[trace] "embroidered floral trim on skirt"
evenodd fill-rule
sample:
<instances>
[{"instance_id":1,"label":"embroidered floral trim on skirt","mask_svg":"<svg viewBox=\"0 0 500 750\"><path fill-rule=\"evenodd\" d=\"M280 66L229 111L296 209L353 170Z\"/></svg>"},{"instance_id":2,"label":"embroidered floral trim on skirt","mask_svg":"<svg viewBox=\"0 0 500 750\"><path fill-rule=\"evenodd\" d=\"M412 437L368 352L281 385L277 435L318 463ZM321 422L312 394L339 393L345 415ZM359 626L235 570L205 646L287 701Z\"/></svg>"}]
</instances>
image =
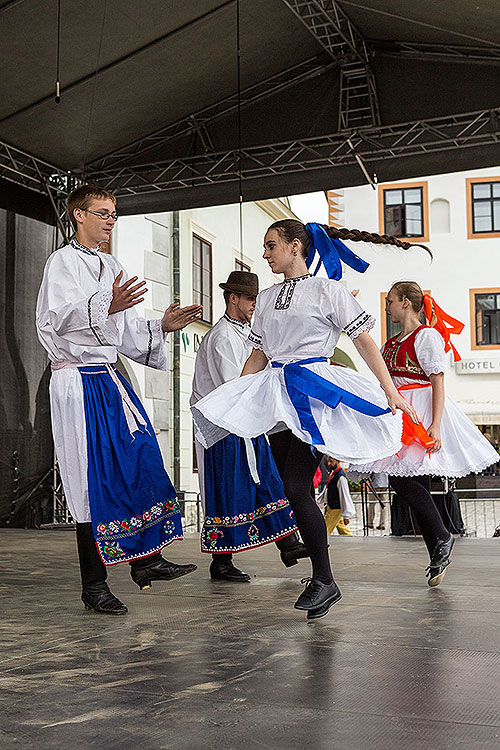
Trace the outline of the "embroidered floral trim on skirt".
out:
<instances>
[{"instance_id":1,"label":"embroidered floral trim on skirt","mask_svg":"<svg viewBox=\"0 0 500 750\"><path fill-rule=\"evenodd\" d=\"M104 563L109 565L152 555L173 541L183 537L181 517L174 488L164 468L163 461L153 428L140 401L126 380L118 372L117 374L133 405L142 416L145 423L131 434L124 411L124 402L109 373L101 366L86 366L79 369L82 377L87 437L89 501L94 535L99 553Z\"/></svg>"},{"instance_id":2,"label":"embroidered floral trim on skirt","mask_svg":"<svg viewBox=\"0 0 500 750\"><path fill-rule=\"evenodd\" d=\"M255 484L248 463L245 443L243 439L231 434L205 451L205 491L206 513L201 536L201 551L209 553L229 553L257 547L287 536L297 530L294 515L284 495L284 489L267 440L263 435L252 440L260 483Z\"/></svg>"}]
</instances>

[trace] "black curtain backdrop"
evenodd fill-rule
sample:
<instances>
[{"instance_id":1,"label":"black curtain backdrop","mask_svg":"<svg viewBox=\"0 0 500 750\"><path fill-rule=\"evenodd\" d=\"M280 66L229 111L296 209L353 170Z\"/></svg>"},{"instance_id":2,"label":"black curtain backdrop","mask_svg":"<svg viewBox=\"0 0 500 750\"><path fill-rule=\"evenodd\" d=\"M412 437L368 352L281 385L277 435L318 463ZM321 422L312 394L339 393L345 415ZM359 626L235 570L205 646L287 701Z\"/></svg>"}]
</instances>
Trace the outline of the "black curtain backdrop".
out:
<instances>
[{"instance_id":1,"label":"black curtain backdrop","mask_svg":"<svg viewBox=\"0 0 500 750\"><path fill-rule=\"evenodd\" d=\"M48 394L49 370L47 356L38 341L35 328L35 311L37 294L45 262L52 249L53 228L39 221L0 209L0 525L31 526L33 515L30 511L31 502L38 498L38 504L49 504L50 497L40 498L40 490L26 502L26 497L52 465L52 442Z\"/></svg>"}]
</instances>

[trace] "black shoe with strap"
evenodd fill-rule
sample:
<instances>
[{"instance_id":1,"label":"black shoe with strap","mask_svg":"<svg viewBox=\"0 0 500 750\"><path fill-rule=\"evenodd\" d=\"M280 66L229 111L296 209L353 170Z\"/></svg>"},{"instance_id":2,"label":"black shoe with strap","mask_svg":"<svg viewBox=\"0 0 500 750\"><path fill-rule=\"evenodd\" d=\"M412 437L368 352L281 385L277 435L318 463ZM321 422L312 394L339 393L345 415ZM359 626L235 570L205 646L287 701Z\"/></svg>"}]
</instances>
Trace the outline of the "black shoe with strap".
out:
<instances>
[{"instance_id":1,"label":"black shoe with strap","mask_svg":"<svg viewBox=\"0 0 500 750\"><path fill-rule=\"evenodd\" d=\"M287 568L297 564L299 559L305 558L309 557L306 547L300 540L300 538L297 532L293 532L292 534L277 540L275 543L280 551L280 556L283 563Z\"/></svg>"},{"instance_id":2,"label":"black shoe with strap","mask_svg":"<svg viewBox=\"0 0 500 750\"><path fill-rule=\"evenodd\" d=\"M428 577L428 585L431 587L436 587L442 582L447 568L451 562L450 557L455 540L451 533L449 539L445 541L439 540L436 544L429 565L426 569L426 574Z\"/></svg>"},{"instance_id":3,"label":"black shoe with strap","mask_svg":"<svg viewBox=\"0 0 500 750\"><path fill-rule=\"evenodd\" d=\"M233 564L231 560L220 562L213 560L210 566L210 575L212 580L223 580L233 582L250 582L251 576L239 569Z\"/></svg>"},{"instance_id":4,"label":"black shoe with strap","mask_svg":"<svg viewBox=\"0 0 500 750\"><path fill-rule=\"evenodd\" d=\"M313 612L317 610L321 611L321 614L312 615L309 619L314 619L323 616L328 612L330 607L332 606L342 598L342 594L334 580L330 583L325 583L317 578L303 578L300 583L307 583L305 590L299 597L295 603L294 607L298 609Z\"/></svg>"},{"instance_id":5,"label":"black shoe with strap","mask_svg":"<svg viewBox=\"0 0 500 750\"><path fill-rule=\"evenodd\" d=\"M101 614L116 615L122 615L128 612L128 608L116 597L111 592L106 582L101 582L83 586L82 591L82 601L86 610L93 610L97 613Z\"/></svg>"},{"instance_id":6,"label":"black shoe with strap","mask_svg":"<svg viewBox=\"0 0 500 750\"><path fill-rule=\"evenodd\" d=\"M132 579L139 587L141 591L151 587L153 581L165 581L175 579L195 571L198 567L194 564L181 565L168 561L159 554L148 558L144 558L136 562L131 562L131 575Z\"/></svg>"}]
</instances>

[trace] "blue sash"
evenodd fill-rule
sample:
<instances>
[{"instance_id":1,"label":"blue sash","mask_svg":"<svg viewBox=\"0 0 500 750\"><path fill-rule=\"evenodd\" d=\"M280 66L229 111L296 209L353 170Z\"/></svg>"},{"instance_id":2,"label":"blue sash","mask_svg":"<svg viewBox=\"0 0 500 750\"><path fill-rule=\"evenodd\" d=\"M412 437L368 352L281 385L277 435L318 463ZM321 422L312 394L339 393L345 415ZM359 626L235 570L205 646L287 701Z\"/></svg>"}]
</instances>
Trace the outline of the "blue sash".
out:
<instances>
[{"instance_id":1,"label":"blue sash","mask_svg":"<svg viewBox=\"0 0 500 750\"><path fill-rule=\"evenodd\" d=\"M377 417L390 412L389 408L384 409L362 398L343 389L302 366L317 362L327 362L327 357L313 357L291 363L271 362L271 366L277 368L283 368L286 390L297 413L302 429L309 433L313 445L324 445L324 441L312 413L309 398L315 398L331 408L336 408L340 402L349 407L365 415Z\"/></svg>"}]
</instances>

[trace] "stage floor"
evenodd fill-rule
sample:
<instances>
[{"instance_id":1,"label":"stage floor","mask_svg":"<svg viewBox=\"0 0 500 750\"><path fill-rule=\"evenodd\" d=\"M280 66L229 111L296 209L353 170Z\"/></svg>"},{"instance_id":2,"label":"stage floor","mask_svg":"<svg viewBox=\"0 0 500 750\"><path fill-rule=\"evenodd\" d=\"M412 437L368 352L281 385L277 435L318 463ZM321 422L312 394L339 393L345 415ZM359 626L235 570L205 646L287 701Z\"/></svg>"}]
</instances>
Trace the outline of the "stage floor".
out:
<instances>
[{"instance_id":1,"label":"stage floor","mask_svg":"<svg viewBox=\"0 0 500 750\"><path fill-rule=\"evenodd\" d=\"M452 565L441 587L429 590L423 573L427 558L420 539L332 537L330 550L344 599L323 619L307 624L305 614L292 608L301 589L300 578L310 574L307 560L285 570L273 545L237 555L237 562L253 576L250 584L213 583L208 578L209 555L201 555L195 535L172 545L165 556L178 562L196 561L197 572L141 593L128 576L128 565L116 566L109 571L112 590L130 607L128 615L115 618L84 611L81 603L74 531L29 531L0 529L1 569L1 638L0 683L3 710L0 725L0 748L136 750L282 750L472 750L500 748L500 627L499 540L457 539Z\"/></svg>"}]
</instances>

